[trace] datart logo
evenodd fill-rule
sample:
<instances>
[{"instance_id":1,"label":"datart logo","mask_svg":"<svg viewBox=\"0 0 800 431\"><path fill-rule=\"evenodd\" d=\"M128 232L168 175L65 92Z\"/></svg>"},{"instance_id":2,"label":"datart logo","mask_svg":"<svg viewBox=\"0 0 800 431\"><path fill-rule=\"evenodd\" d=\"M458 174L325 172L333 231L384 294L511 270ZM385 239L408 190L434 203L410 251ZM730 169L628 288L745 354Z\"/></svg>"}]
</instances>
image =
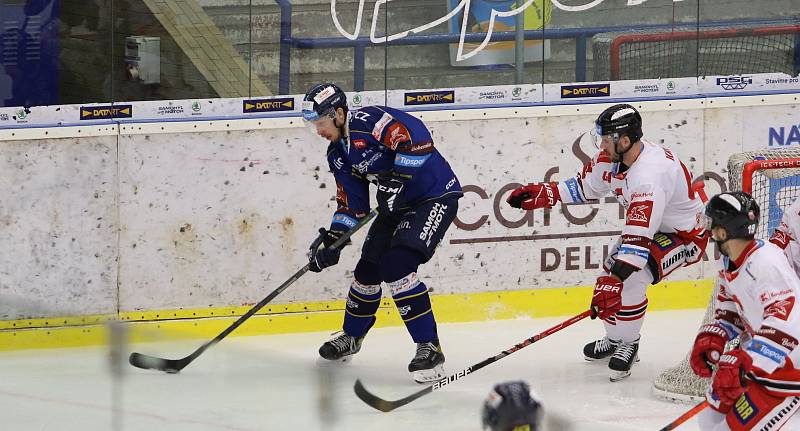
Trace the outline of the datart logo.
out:
<instances>
[{"instance_id":1,"label":"datart logo","mask_svg":"<svg viewBox=\"0 0 800 431\"><path fill-rule=\"evenodd\" d=\"M447 104L451 104L455 102L455 90L445 90L441 91L411 92L405 93L404 104L408 106L411 105Z\"/></svg>"},{"instance_id":2,"label":"datart logo","mask_svg":"<svg viewBox=\"0 0 800 431\"><path fill-rule=\"evenodd\" d=\"M593 97L606 97L611 95L609 82L603 84L568 85L561 86L561 98L566 99L570 98Z\"/></svg>"},{"instance_id":3,"label":"datart logo","mask_svg":"<svg viewBox=\"0 0 800 431\"><path fill-rule=\"evenodd\" d=\"M108 106L80 107L80 120L86 120L112 119L119 118L132 118L132 105L110 105Z\"/></svg>"},{"instance_id":4,"label":"datart logo","mask_svg":"<svg viewBox=\"0 0 800 431\"><path fill-rule=\"evenodd\" d=\"M294 98L276 98L272 99L259 99L243 100L243 113L258 113L269 112L290 111L294 110Z\"/></svg>"},{"instance_id":5,"label":"datart logo","mask_svg":"<svg viewBox=\"0 0 800 431\"><path fill-rule=\"evenodd\" d=\"M747 76L731 76L729 77L721 77L716 79L716 85L722 87L725 91L736 90L741 90L745 89L748 85L753 83L752 78Z\"/></svg>"}]
</instances>

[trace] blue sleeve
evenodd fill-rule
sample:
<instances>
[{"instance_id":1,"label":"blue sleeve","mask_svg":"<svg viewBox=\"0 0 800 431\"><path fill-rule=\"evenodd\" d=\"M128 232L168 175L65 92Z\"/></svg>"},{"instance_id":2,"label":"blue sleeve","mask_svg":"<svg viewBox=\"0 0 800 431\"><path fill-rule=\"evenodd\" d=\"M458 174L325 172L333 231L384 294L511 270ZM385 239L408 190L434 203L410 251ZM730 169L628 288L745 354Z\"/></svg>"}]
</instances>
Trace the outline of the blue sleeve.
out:
<instances>
[{"instance_id":1,"label":"blue sleeve","mask_svg":"<svg viewBox=\"0 0 800 431\"><path fill-rule=\"evenodd\" d=\"M359 219L365 216L370 211L368 183L366 179L354 174L351 166L347 163L334 151L329 151L328 156L329 166L334 175L336 186L336 196L337 208L333 216L330 228L332 230L347 231L356 225Z\"/></svg>"}]
</instances>

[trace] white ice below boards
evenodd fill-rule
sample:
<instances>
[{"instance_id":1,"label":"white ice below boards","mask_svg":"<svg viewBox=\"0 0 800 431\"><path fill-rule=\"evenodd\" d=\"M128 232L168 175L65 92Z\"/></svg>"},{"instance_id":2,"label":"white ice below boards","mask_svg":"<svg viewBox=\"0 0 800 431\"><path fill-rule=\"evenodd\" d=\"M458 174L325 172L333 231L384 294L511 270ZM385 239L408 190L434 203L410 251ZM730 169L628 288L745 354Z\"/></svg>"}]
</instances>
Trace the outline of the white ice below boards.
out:
<instances>
[{"instance_id":1,"label":"white ice below boards","mask_svg":"<svg viewBox=\"0 0 800 431\"><path fill-rule=\"evenodd\" d=\"M0 429L12 431L45 430L70 431L144 431L371 430L394 431L425 430L480 431L480 407L494 383L516 379L526 380L541 397L547 414L570 422L558 430L658 430L691 407L657 400L650 394L651 381L660 370L678 363L688 351L704 310L651 312L644 326L640 350L641 362L634 366L631 378L610 384L605 363L585 363L581 351L585 342L602 336L602 327L597 321L583 320L446 387L387 414L372 409L354 396L352 386L357 377L376 395L389 399L398 399L422 388L411 380L406 367L416 348L402 327L374 329L365 340L362 349L350 363L333 366L318 366L316 349L330 334L319 333L229 338L212 348L177 375L122 366L122 373L113 379L107 348L86 348L0 353ZM442 346L447 357L446 373L456 373L566 319L562 318L530 319L439 325ZM133 350L165 357L181 357L193 351L203 340L127 346ZM685 431L698 430L695 419L678 428Z\"/></svg>"}]
</instances>

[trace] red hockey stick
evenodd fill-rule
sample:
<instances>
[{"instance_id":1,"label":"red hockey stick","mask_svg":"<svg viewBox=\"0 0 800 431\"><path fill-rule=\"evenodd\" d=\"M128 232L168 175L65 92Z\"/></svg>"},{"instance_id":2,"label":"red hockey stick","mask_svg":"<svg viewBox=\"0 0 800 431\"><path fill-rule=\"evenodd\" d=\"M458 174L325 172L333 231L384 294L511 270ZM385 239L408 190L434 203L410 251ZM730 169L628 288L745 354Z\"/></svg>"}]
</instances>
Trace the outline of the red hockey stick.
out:
<instances>
[{"instance_id":1,"label":"red hockey stick","mask_svg":"<svg viewBox=\"0 0 800 431\"><path fill-rule=\"evenodd\" d=\"M661 429L660 431L670 431L675 429L682 424L693 417L708 406L708 402L704 400L704 401L698 404L670 423Z\"/></svg>"},{"instance_id":2,"label":"red hockey stick","mask_svg":"<svg viewBox=\"0 0 800 431\"><path fill-rule=\"evenodd\" d=\"M388 412L407 404L423 396L440 389L480 369L505 357L537 341L571 325L591 315L591 310L587 310L580 314L570 318L549 329L531 337L500 353L483 361L444 378L427 387L408 396L394 401L382 399L369 392L363 385L360 380L356 380L354 390L357 396L367 404L374 408L383 412Z\"/></svg>"}]
</instances>

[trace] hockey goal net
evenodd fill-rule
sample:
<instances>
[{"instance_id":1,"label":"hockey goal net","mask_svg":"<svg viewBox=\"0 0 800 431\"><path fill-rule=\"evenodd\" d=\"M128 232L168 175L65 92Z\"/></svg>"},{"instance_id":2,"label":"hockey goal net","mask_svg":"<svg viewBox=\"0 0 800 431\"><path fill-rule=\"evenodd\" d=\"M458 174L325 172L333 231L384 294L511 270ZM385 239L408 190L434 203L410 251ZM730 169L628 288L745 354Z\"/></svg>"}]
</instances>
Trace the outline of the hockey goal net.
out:
<instances>
[{"instance_id":1,"label":"hockey goal net","mask_svg":"<svg viewBox=\"0 0 800 431\"><path fill-rule=\"evenodd\" d=\"M683 26L667 31L656 32L638 31L596 34L593 38L594 80L625 80L671 78L695 76L710 76L782 72L795 77L799 70L795 55L800 33L800 25L751 26L696 28Z\"/></svg>"},{"instance_id":2,"label":"hockey goal net","mask_svg":"<svg viewBox=\"0 0 800 431\"><path fill-rule=\"evenodd\" d=\"M784 211L800 194L800 148L793 149L752 151L732 155L728 161L728 173L729 191L742 190L751 194L758 203L761 215L756 232L757 238L766 239L779 224ZM653 382L653 392L657 397L673 401L690 402L698 402L702 400L710 380L697 377L691 370L688 361L689 353L678 365L663 371ZM714 318L715 301L718 286L715 282L715 287L708 305L702 324L710 323Z\"/></svg>"}]
</instances>

